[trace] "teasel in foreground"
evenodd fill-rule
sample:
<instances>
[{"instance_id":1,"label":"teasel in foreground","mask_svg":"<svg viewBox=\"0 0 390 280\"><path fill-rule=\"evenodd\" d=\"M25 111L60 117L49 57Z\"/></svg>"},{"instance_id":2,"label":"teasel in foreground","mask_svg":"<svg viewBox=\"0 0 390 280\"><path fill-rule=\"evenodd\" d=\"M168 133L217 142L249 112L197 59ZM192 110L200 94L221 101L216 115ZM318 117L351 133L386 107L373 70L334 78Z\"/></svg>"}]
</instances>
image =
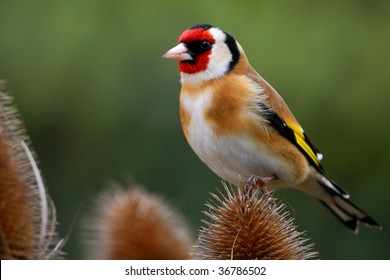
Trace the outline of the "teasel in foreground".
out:
<instances>
[{"instance_id":1,"label":"teasel in foreground","mask_svg":"<svg viewBox=\"0 0 390 280\"><path fill-rule=\"evenodd\" d=\"M84 219L85 234L85 242L88 259L136 259L140 260L153 259L252 259L309 259L317 256L317 252L313 252L313 244L309 244L302 232L298 232L289 214L282 203L277 203L270 193L259 197L260 189L255 186L228 187L224 184L226 195L221 192L217 195L211 193L211 200L206 204L210 210L204 213L208 216L209 221L203 221L204 225L199 232L198 239L195 245L192 244L188 228L178 213L174 211L159 197L139 187L131 187L128 191L118 187L107 188L95 201L95 205L91 214Z\"/></svg>"},{"instance_id":2,"label":"teasel in foreground","mask_svg":"<svg viewBox=\"0 0 390 280\"><path fill-rule=\"evenodd\" d=\"M147 191L143 187L131 186L127 191L118 186L113 186L108 188L99 195L91 212L84 220L84 242L88 259L117 259L150 260L165 259L170 260L190 258L189 252L192 244L192 239L187 226L180 214L175 211L160 197Z\"/></svg>"},{"instance_id":3,"label":"teasel in foreground","mask_svg":"<svg viewBox=\"0 0 390 280\"><path fill-rule=\"evenodd\" d=\"M30 141L18 116L17 111L12 104L12 98L1 90L4 84L0 81L0 259L50 259L59 257L64 240L58 241L56 231L56 218L54 205L45 187L35 159L35 155L30 146Z\"/></svg>"},{"instance_id":4,"label":"teasel in foreground","mask_svg":"<svg viewBox=\"0 0 390 280\"><path fill-rule=\"evenodd\" d=\"M197 244L193 247L192 254L194 258L201 259L226 260L224 259L249 260L261 259L278 260L288 259L295 260L300 260L313 258L317 256L317 252L313 251L313 244L308 244L308 239L304 237L302 232L297 231L296 226L293 222L293 218L289 217L289 212L285 212L285 205L273 198L271 193L259 196L260 190L257 186L249 186L241 184L238 188L234 187L229 188L225 183L224 185L225 195L220 190L219 195L212 193L210 201L205 205L210 209L204 212L208 219L203 221L204 226L200 229L198 237Z\"/></svg>"}]
</instances>

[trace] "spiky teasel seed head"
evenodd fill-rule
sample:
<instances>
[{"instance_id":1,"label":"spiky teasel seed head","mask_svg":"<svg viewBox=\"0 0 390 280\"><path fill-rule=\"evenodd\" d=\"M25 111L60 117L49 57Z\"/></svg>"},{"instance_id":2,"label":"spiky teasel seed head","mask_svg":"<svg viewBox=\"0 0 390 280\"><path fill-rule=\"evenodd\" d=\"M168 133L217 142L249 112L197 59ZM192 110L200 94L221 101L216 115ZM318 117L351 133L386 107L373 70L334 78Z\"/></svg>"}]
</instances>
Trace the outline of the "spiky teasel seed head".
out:
<instances>
[{"instance_id":1,"label":"spiky teasel seed head","mask_svg":"<svg viewBox=\"0 0 390 280\"><path fill-rule=\"evenodd\" d=\"M17 115L17 111L12 105L12 98L1 91L3 86L0 80L0 207L1 211L0 218L0 259L43 259L56 257L60 253L59 246L56 246L56 238L55 229L56 225L55 214L55 210L51 200L44 187L41 176L34 158L34 154L29 146L29 140Z\"/></svg>"},{"instance_id":2,"label":"spiky teasel seed head","mask_svg":"<svg viewBox=\"0 0 390 280\"><path fill-rule=\"evenodd\" d=\"M302 233L297 231L292 219L284 210L285 206L280 203L276 203L274 198L270 194L264 195L259 198L259 188L252 188L250 193L246 193L243 185L237 188L228 188L224 183L225 195L220 192L219 196L211 193L212 199L205 205L210 209L203 213L210 219L207 221L203 221L204 225L199 232L197 243L192 250L192 254L194 258L203 259L219 259L223 260L228 259L269 259L273 260L286 259L307 259L315 257L317 253L312 251L313 244L306 245L308 240L304 238Z\"/></svg>"},{"instance_id":3,"label":"spiky teasel seed head","mask_svg":"<svg viewBox=\"0 0 390 280\"><path fill-rule=\"evenodd\" d=\"M84 220L85 232L85 242L88 259L136 259L140 260L153 259L190 259L189 250L192 244L189 232L180 215L169 207L161 198L139 187L133 187L128 190L124 190L117 186L108 189L98 197L95 203L94 211Z\"/></svg>"}]
</instances>

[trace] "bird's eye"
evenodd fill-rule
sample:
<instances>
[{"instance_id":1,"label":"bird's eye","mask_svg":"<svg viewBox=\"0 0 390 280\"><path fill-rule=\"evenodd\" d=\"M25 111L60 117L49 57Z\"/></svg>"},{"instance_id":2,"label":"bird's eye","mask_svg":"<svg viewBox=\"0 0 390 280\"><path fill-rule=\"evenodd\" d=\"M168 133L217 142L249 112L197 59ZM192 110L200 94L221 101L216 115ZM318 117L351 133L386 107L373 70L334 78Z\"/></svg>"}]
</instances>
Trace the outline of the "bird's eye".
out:
<instances>
[{"instance_id":1,"label":"bird's eye","mask_svg":"<svg viewBox=\"0 0 390 280\"><path fill-rule=\"evenodd\" d=\"M200 45L203 50L207 50L211 49L211 45L212 45L210 41L206 40L204 40L200 42Z\"/></svg>"}]
</instances>

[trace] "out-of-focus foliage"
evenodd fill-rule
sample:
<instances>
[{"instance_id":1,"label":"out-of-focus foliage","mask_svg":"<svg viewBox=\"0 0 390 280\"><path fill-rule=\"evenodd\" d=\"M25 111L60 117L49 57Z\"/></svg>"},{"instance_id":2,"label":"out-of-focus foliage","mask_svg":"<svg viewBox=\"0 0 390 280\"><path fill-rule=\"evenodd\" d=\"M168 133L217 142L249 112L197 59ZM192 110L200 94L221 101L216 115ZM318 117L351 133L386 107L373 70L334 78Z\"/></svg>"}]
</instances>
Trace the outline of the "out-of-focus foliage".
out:
<instances>
[{"instance_id":1,"label":"out-of-focus foliage","mask_svg":"<svg viewBox=\"0 0 390 280\"><path fill-rule=\"evenodd\" d=\"M182 31L196 23L210 23L220 27L235 36L243 46L252 64L283 96L307 133L325 155L324 165L329 175L349 191L353 201L367 211L385 227L381 232L362 227L357 237L347 230L316 201L293 191L280 191L278 196L289 204L300 230L306 230L323 259L390 259L390 185L388 176L390 165L390 70L390 1L365 0L325 1L153 1L22 1L0 0L0 78L8 80L7 88L14 96L37 153L46 182L57 208L61 234L65 234L74 219L82 215L91 198L111 180L123 181L134 180L165 196L190 221L195 233L200 224L200 211L205 209L204 202L210 191L222 186L219 179L192 152L181 131L178 112L179 74L175 62L161 59L161 55L175 44ZM71 259L83 258L78 222L65 249ZM81 204L80 214L75 214Z\"/></svg>"}]
</instances>

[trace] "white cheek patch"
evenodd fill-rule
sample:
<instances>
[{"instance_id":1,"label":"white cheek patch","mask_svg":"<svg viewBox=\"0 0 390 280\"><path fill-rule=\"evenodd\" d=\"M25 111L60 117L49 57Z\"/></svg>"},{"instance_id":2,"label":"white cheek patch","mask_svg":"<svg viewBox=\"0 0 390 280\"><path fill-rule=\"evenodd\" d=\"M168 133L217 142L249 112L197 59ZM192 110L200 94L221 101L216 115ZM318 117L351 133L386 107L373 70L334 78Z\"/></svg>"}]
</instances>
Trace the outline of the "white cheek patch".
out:
<instances>
[{"instance_id":1,"label":"white cheek patch","mask_svg":"<svg viewBox=\"0 0 390 280\"><path fill-rule=\"evenodd\" d=\"M217 42L213 47L212 52L210 56L210 60L207 68L205 71L209 73L212 78L216 78L219 77L223 75L228 71L229 65L232 59L232 55L227 45L224 43Z\"/></svg>"},{"instance_id":2,"label":"white cheek patch","mask_svg":"<svg viewBox=\"0 0 390 280\"><path fill-rule=\"evenodd\" d=\"M213 79L223 76L227 72L229 68L230 63L232 59L232 55L228 47L225 42L226 36L224 32L217 28L212 28L208 31L214 36L215 42L212 48L211 54L209 58L209 62L207 68L203 71L198 73L190 74L185 73L181 73L181 82L196 83Z\"/></svg>"}]
</instances>

